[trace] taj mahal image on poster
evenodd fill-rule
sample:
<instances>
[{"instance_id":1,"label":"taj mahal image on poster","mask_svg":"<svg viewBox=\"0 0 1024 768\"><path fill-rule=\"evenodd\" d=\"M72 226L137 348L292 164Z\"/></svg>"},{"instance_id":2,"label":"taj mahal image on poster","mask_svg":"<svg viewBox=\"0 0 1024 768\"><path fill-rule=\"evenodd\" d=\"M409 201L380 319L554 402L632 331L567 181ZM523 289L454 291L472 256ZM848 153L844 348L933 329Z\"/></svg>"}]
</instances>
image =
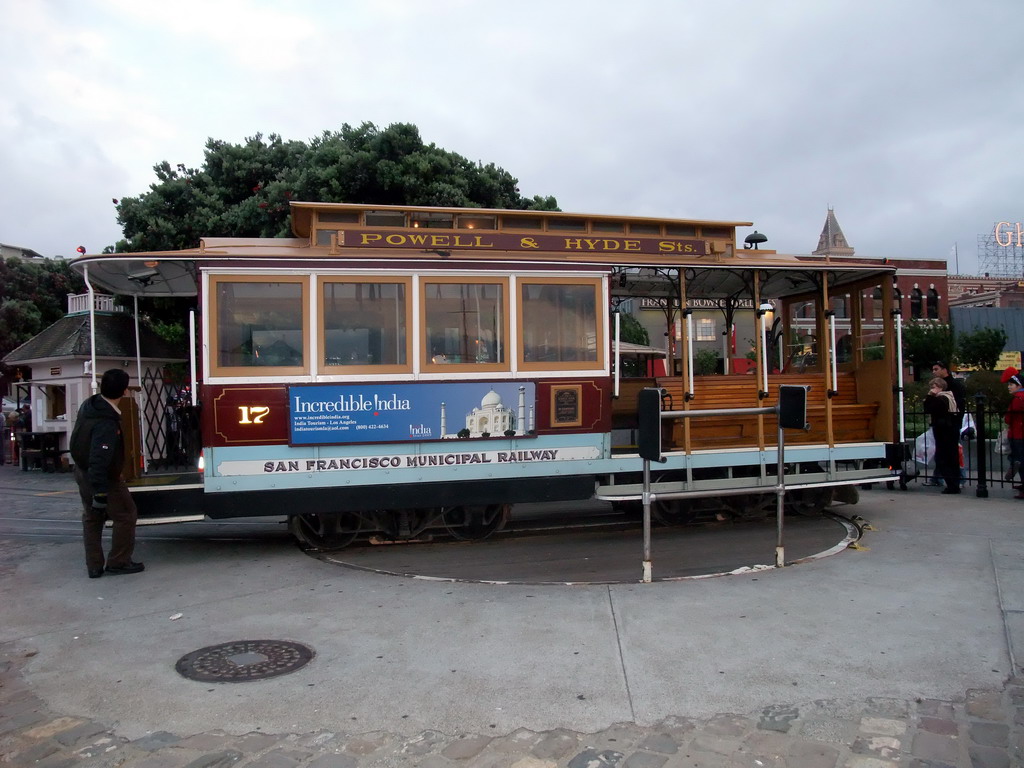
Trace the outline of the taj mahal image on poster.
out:
<instances>
[{"instance_id":1,"label":"taj mahal image on poster","mask_svg":"<svg viewBox=\"0 0 1024 768\"><path fill-rule=\"evenodd\" d=\"M481 437L485 435L501 436L508 434L518 436L526 435L533 430L535 417L533 403L529 408L529 418L527 422L526 387L518 386L518 416L511 407L503 404L501 395L492 388L482 399L480 405L468 413L465 420L465 430L468 430L468 437ZM447 407L445 402L440 402L440 425L441 439L455 439L459 437L458 432L449 433L447 426Z\"/></svg>"}]
</instances>

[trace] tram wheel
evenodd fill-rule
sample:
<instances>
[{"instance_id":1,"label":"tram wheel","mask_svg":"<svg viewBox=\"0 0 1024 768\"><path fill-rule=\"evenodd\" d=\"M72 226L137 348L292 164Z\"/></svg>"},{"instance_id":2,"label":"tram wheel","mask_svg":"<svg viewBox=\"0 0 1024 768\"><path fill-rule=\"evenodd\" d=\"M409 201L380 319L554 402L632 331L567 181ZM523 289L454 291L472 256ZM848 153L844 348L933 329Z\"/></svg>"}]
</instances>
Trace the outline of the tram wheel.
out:
<instances>
[{"instance_id":1,"label":"tram wheel","mask_svg":"<svg viewBox=\"0 0 1024 768\"><path fill-rule=\"evenodd\" d=\"M290 516L288 520L289 531L300 543L305 548L321 551L334 551L344 549L355 539L362 526L362 520L358 515L351 513L329 514L308 513Z\"/></svg>"},{"instance_id":2,"label":"tram wheel","mask_svg":"<svg viewBox=\"0 0 1024 768\"><path fill-rule=\"evenodd\" d=\"M833 488L804 488L785 493L785 510L790 513L806 516L816 516L821 514L832 501L833 495Z\"/></svg>"},{"instance_id":3,"label":"tram wheel","mask_svg":"<svg viewBox=\"0 0 1024 768\"><path fill-rule=\"evenodd\" d=\"M722 502L735 516L745 520L758 520L767 517L770 507L770 503L776 497L763 494L744 494L742 495L731 495L722 497Z\"/></svg>"},{"instance_id":4,"label":"tram wheel","mask_svg":"<svg viewBox=\"0 0 1024 768\"><path fill-rule=\"evenodd\" d=\"M482 540L504 527L510 517L511 505L495 505L482 506L461 506L446 508L442 515L442 521L446 530L453 538L464 541L475 540Z\"/></svg>"},{"instance_id":5,"label":"tram wheel","mask_svg":"<svg viewBox=\"0 0 1024 768\"><path fill-rule=\"evenodd\" d=\"M437 519L442 512L441 508L407 508L409 509L386 510L379 510L373 514L378 526L393 540L406 540L414 538L420 534L433 522Z\"/></svg>"},{"instance_id":6,"label":"tram wheel","mask_svg":"<svg viewBox=\"0 0 1024 768\"><path fill-rule=\"evenodd\" d=\"M667 526L686 525L694 522L697 516L697 505L693 500L679 499L663 501L656 501L651 508L652 517L660 523Z\"/></svg>"}]
</instances>

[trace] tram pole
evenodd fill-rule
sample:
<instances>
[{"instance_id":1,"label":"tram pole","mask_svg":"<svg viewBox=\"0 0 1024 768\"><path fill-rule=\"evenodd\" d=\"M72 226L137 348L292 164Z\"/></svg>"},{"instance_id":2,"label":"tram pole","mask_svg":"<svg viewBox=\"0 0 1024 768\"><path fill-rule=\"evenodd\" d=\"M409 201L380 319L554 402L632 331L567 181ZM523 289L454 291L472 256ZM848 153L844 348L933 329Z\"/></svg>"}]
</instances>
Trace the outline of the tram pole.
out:
<instances>
[{"instance_id":1,"label":"tram pole","mask_svg":"<svg viewBox=\"0 0 1024 768\"><path fill-rule=\"evenodd\" d=\"M781 568L785 565L784 542L784 514L785 492L784 465L784 429L780 418L777 427L777 444L778 448L777 463L776 493L777 519L776 566Z\"/></svg>"},{"instance_id":2,"label":"tram pole","mask_svg":"<svg viewBox=\"0 0 1024 768\"><path fill-rule=\"evenodd\" d=\"M645 388L638 395L638 452L642 460L643 476L642 491L643 513L643 556L642 583L652 582L651 542L651 476L650 467L651 461L663 462L661 438L662 406L662 388Z\"/></svg>"},{"instance_id":3,"label":"tram pole","mask_svg":"<svg viewBox=\"0 0 1024 768\"><path fill-rule=\"evenodd\" d=\"M644 458L643 463L643 550L642 583L651 583L652 579L651 544L651 483L650 460Z\"/></svg>"}]
</instances>

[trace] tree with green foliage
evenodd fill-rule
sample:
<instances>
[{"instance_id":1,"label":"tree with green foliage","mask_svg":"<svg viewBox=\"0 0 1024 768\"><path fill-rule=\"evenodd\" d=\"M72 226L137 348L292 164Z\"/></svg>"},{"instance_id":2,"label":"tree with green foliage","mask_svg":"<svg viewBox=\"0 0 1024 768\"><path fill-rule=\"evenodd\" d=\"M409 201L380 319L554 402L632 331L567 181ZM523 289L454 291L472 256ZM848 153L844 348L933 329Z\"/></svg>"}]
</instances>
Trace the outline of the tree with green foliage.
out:
<instances>
[{"instance_id":1,"label":"tree with green foliage","mask_svg":"<svg viewBox=\"0 0 1024 768\"><path fill-rule=\"evenodd\" d=\"M24 259L14 257L0 260L0 359L66 314L67 294L77 294L85 291L83 278L71 270L68 262L61 259Z\"/></svg>"},{"instance_id":2,"label":"tree with green foliage","mask_svg":"<svg viewBox=\"0 0 1024 768\"><path fill-rule=\"evenodd\" d=\"M646 346L650 344L647 330L636 317L623 311L620 315L620 341ZM623 376L641 376L646 375L645 365L641 359L626 357L621 362Z\"/></svg>"},{"instance_id":3,"label":"tree with green foliage","mask_svg":"<svg viewBox=\"0 0 1024 768\"><path fill-rule=\"evenodd\" d=\"M994 370L1008 339L1007 334L1000 328L980 328L974 332L957 334L957 359L960 364L987 371Z\"/></svg>"},{"instance_id":4,"label":"tree with green foliage","mask_svg":"<svg viewBox=\"0 0 1024 768\"><path fill-rule=\"evenodd\" d=\"M649 335L646 329L635 316L627 313L620 313L620 340L627 342L647 346L650 344Z\"/></svg>"},{"instance_id":5,"label":"tree with green foliage","mask_svg":"<svg viewBox=\"0 0 1024 768\"><path fill-rule=\"evenodd\" d=\"M999 372L991 370L981 370L970 373L965 383L965 389L968 400L967 409L972 412L976 407L976 396L980 394L984 395L985 409L992 413L1001 415L1008 409L1011 398L1006 383L1002 382Z\"/></svg>"},{"instance_id":6,"label":"tree with green foliage","mask_svg":"<svg viewBox=\"0 0 1024 768\"><path fill-rule=\"evenodd\" d=\"M104 252L162 251L197 247L201 237L290 237L290 201L558 210L555 197L522 197L516 178L498 166L476 162L423 141L416 125L400 123L381 129L367 122L356 128L346 124L337 132L327 131L307 143L258 134L239 144L209 138L201 169L165 161L153 166L158 180L143 194L114 201L125 238ZM154 299L146 301L144 310L160 334L169 339L182 332L181 319L194 300Z\"/></svg>"},{"instance_id":7,"label":"tree with green foliage","mask_svg":"<svg viewBox=\"0 0 1024 768\"><path fill-rule=\"evenodd\" d=\"M125 197L115 204L125 238L117 244L116 251L173 250L198 246L200 237L281 237L290 235L290 201L558 210L555 197L522 197L515 177L495 165L471 161L461 155L424 143L415 124L396 123L383 130L368 122L356 127L345 124L339 132L325 132L309 142L286 141L276 134L257 134L238 144L212 139L207 140L203 167L195 169L163 162L154 167L158 181L139 197Z\"/></svg>"},{"instance_id":8,"label":"tree with green foliage","mask_svg":"<svg viewBox=\"0 0 1024 768\"><path fill-rule=\"evenodd\" d=\"M913 321L903 327L903 355L905 360L913 365L916 380L924 373L929 374L932 363L938 360L948 361L952 364L956 358L956 346L952 326L947 323L937 323L933 321Z\"/></svg>"}]
</instances>

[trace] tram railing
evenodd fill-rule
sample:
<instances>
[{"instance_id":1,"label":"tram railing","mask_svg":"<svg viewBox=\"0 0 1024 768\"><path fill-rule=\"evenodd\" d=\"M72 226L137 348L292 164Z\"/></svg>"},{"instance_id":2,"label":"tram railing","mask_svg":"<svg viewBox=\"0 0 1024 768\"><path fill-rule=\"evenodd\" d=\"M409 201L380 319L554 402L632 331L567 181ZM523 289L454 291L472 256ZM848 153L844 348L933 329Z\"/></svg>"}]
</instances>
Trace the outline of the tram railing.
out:
<instances>
[{"instance_id":1,"label":"tram railing","mask_svg":"<svg viewBox=\"0 0 1024 768\"><path fill-rule=\"evenodd\" d=\"M776 567L785 566L784 543L784 505L786 489L784 467L785 429L807 429L807 394L809 387L804 385L780 385L777 405L764 407L691 410L662 410L663 389L659 388L644 388L638 395L638 450L643 466L642 498L643 506L643 548L642 581L649 584L652 580L651 541L651 506L655 501L702 497L748 494L753 491L749 488L661 492L653 493L651 485L651 462L665 462L662 453L662 421L717 416L752 415L776 415L778 427L777 444L777 472L775 485L762 492L775 492L777 508Z\"/></svg>"}]
</instances>

